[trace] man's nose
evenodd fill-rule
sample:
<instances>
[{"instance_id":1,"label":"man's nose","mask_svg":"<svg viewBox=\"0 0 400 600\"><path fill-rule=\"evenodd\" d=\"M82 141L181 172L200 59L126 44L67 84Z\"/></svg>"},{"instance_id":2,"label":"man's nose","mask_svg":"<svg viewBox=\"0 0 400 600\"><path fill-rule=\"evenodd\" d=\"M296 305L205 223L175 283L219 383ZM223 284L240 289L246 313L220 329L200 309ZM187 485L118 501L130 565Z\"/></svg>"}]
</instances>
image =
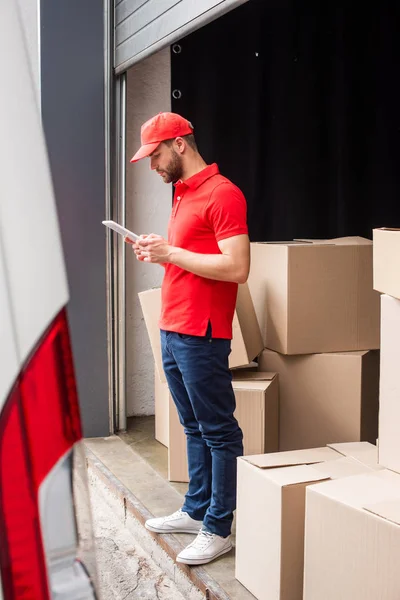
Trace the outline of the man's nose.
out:
<instances>
[{"instance_id":1,"label":"man's nose","mask_svg":"<svg viewBox=\"0 0 400 600\"><path fill-rule=\"evenodd\" d=\"M156 168L155 160L151 157L150 162L150 166L151 170L156 170L157 166Z\"/></svg>"}]
</instances>

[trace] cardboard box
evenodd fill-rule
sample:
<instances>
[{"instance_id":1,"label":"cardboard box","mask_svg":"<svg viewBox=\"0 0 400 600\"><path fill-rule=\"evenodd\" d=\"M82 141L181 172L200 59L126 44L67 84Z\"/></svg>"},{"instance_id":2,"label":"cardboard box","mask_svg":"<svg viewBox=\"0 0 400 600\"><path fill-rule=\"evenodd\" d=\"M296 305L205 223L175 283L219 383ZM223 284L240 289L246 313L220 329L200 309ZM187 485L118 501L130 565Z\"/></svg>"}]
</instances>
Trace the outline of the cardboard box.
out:
<instances>
[{"instance_id":1,"label":"cardboard box","mask_svg":"<svg viewBox=\"0 0 400 600\"><path fill-rule=\"evenodd\" d=\"M161 314L161 288L156 288L139 293L138 295L142 310L144 319L148 334L153 355L155 363L155 368L161 382L166 383L166 380L162 364L160 333L158 322Z\"/></svg>"},{"instance_id":2,"label":"cardboard box","mask_svg":"<svg viewBox=\"0 0 400 600\"><path fill-rule=\"evenodd\" d=\"M234 379L232 383L236 400L236 407L235 416L243 432L244 455L278 451L279 447L279 386L277 373L253 373L249 372L238 380Z\"/></svg>"},{"instance_id":3,"label":"cardboard box","mask_svg":"<svg viewBox=\"0 0 400 600\"><path fill-rule=\"evenodd\" d=\"M374 289L382 293L390 295L400 300L400 229L383 228L373 229L373 285Z\"/></svg>"},{"instance_id":4,"label":"cardboard box","mask_svg":"<svg viewBox=\"0 0 400 600\"><path fill-rule=\"evenodd\" d=\"M375 443L378 430L379 360L379 351L343 353L331 353L300 356L287 356L265 349L259 360L259 368L263 371L273 371L279 373L280 399L280 450L292 450L323 446L332 442L357 441L368 441Z\"/></svg>"},{"instance_id":5,"label":"cardboard box","mask_svg":"<svg viewBox=\"0 0 400 600\"><path fill-rule=\"evenodd\" d=\"M400 300L387 295L382 295L381 300L382 317L381 322L381 341L380 390L379 429L379 462L386 467L400 473Z\"/></svg>"},{"instance_id":6,"label":"cardboard box","mask_svg":"<svg viewBox=\"0 0 400 600\"><path fill-rule=\"evenodd\" d=\"M229 361L230 368L248 365L259 355L263 348L262 339L247 283L238 286L237 300L233 323L233 336ZM160 333L158 324L161 312L161 288L155 288L138 294L142 309L158 374L161 381L166 382L162 364Z\"/></svg>"},{"instance_id":7,"label":"cardboard box","mask_svg":"<svg viewBox=\"0 0 400 600\"><path fill-rule=\"evenodd\" d=\"M168 386L166 382L165 383L161 382L156 369L155 370L155 439L168 448L169 442L169 406L170 394Z\"/></svg>"},{"instance_id":8,"label":"cardboard box","mask_svg":"<svg viewBox=\"0 0 400 600\"><path fill-rule=\"evenodd\" d=\"M248 372L241 374L241 379L232 381L237 404L235 415L243 432L244 454L257 454L267 452L274 452L278 450L279 442L278 436L279 418L279 393L278 378L275 373ZM186 443L186 437L179 421L176 409L171 398L170 404L169 425L169 440L168 469L170 481L188 482L188 473Z\"/></svg>"},{"instance_id":9,"label":"cardboard box","mask_svg":"<svg viewBox=\"0 0 400 600\"><path fill-rule=\"evenodd\" d=\"M357 237L320 241L315 240L274 243L251 243L251 268L248 282L265 347L287 355L299 354L378 349L379 345L379 294L373 290L372 257L372 241Z\"/></svg>"},{"instance_id":10,"label":"cardboard box","mask_svg":"<svg viewBox=\"0 0 400 600\"><path fill-rule=\"evenodd\" d=\"M378 450L377 446L368 442L350 442L348 443L340 443L330 444L327 446L345 457L354 459L373 470L383 470L383 467L378 464Z\"/></svg>"},{"instance_id":11,"label":"cardboard box","mask_svg":"<svg viewBox=\"0 0 400 600\"><path fill-rule=\"evenodd\" d=\"M371 468L350 457L345 457L331 448L324 447L269 455L253 456L238 459L238 499L236 515L236 578L259 600L301 600L303 589L303 567L305 500L306 487L317 482L340 477L346 477L361 473L372 472Z\"/></svg>"},{"instance_id":12,"label":"cardboard box","mask_svg":"<svg viewBox=\"0 0 400 600\"><path fill-rule=\"evenodd\" d=\"M398 600L400 596L400 572L399 567L400 545L400 475L384 470L379 472L355 476L307 487L306 495L304 600Z\"/></svg>"},{"instance_id":13,"label":"cardboard box","mask_svg":"<svg viewBox=\"0 0 400 600\"><path fill-rule=\"evenodd\" d=\"M186 436L183 427L180 423L176 407L171 396L170 395L169 404L169 436L168 459L168 477L169 481L186 483L189 481L188 470Z\"/></svg>"}]
</instances>

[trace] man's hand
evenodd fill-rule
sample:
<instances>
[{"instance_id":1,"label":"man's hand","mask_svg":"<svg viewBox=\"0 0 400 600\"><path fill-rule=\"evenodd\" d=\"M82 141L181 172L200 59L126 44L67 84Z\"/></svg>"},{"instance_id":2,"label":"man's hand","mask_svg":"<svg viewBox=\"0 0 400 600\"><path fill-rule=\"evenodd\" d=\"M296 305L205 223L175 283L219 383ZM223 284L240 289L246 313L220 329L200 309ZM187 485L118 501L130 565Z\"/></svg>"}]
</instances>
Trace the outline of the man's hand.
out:
<instances>
[{"instance_id":1,"label":"man's hand","mask_svg":"<svg viewBox=\"0 0 400 600\"><path fill-rule=\"evenodd\" d=\"M132 248L135 253L138 260L143 261L144 259L145 258L141 256L141 251L138 245L138 240L132 240L127 236L124 237L124 242L132 246ZM144 235L140 235L140 239L144 239L148 236Z\"/></svg>"},{"instance_id":2,"label":"man's hand","mask_svg":"<svg viewBox=\"0 0 400 600\"><path fill-rule=\"evenodd\" d=\"M159 234L142 235L132 246L136 256L139 261L164 265L168 263L174 264L182 269L203 277L215 280L242 283L246 282L248 276L250 264L250 243L247 235L242 234L225 239L218 242L220 254L200 254L169 245L167 241Z\"/></svg>"},{"instance_id":3,"label":"man's hand","mask_svg":"<svg viewBox=\"0 0 400 600\"><path fill-rule=\"evenodd\" d=\"M168 243L162 236L155 234L151 234L146 236L142 235L135 243L134 250L138 260L151 263L159 264L168 263L171 250L171 247Z\"/></svg>"}]
</instances>

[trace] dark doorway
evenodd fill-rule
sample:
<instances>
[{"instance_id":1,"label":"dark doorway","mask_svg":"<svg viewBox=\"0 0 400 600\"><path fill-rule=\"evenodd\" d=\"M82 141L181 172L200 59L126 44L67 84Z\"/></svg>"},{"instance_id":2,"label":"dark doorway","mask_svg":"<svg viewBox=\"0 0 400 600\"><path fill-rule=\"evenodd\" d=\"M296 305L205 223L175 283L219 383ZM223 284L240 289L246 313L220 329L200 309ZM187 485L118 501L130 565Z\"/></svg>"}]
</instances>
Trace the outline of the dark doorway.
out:
<instances>
[{"instance_id":1,"label":"dark doorway","mask_svg":"<svg viewBox=\"0 0 400 600\"><path fill-rule=\"evenodd\" d=\"M349 235L371 236L373 227L400 226L400 180L399 157L400 123L400 96L398 78L400 59L400 5L394 2L338 8L336 3L288 2L276 9L266 0L251 0L245 4L181 40L181 53L172 52L172 89L181 90L181 99L172 99L172 109L192 120L200 149L207 161L218 163L222 172L241 187L248 199L250 236L252 241L289 239L301 237L325 238Z\"/></svg>"}]
</instances>

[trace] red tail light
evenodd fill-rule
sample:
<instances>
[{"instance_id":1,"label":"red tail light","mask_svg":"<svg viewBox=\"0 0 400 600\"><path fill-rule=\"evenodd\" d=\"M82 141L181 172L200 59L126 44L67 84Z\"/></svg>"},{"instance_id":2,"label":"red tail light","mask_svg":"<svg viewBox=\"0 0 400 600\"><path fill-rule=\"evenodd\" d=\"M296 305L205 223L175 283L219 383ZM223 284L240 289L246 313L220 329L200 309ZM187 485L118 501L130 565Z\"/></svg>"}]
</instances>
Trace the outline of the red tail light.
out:
<instances>
[{"instance_id":1,"label":"red tail light","mask_svg":"<svg viewBox=\"0 0 400 600\"><path fill-rule=\"evenodd\" d=\"M82 436L80 419L66 314L64 309L55 320L40 342L21 373L0 415L0 569L5 600L49 600L48 582L39 515L38 490L46 476L60 459Z\"/></svg>"}]
</instances>

